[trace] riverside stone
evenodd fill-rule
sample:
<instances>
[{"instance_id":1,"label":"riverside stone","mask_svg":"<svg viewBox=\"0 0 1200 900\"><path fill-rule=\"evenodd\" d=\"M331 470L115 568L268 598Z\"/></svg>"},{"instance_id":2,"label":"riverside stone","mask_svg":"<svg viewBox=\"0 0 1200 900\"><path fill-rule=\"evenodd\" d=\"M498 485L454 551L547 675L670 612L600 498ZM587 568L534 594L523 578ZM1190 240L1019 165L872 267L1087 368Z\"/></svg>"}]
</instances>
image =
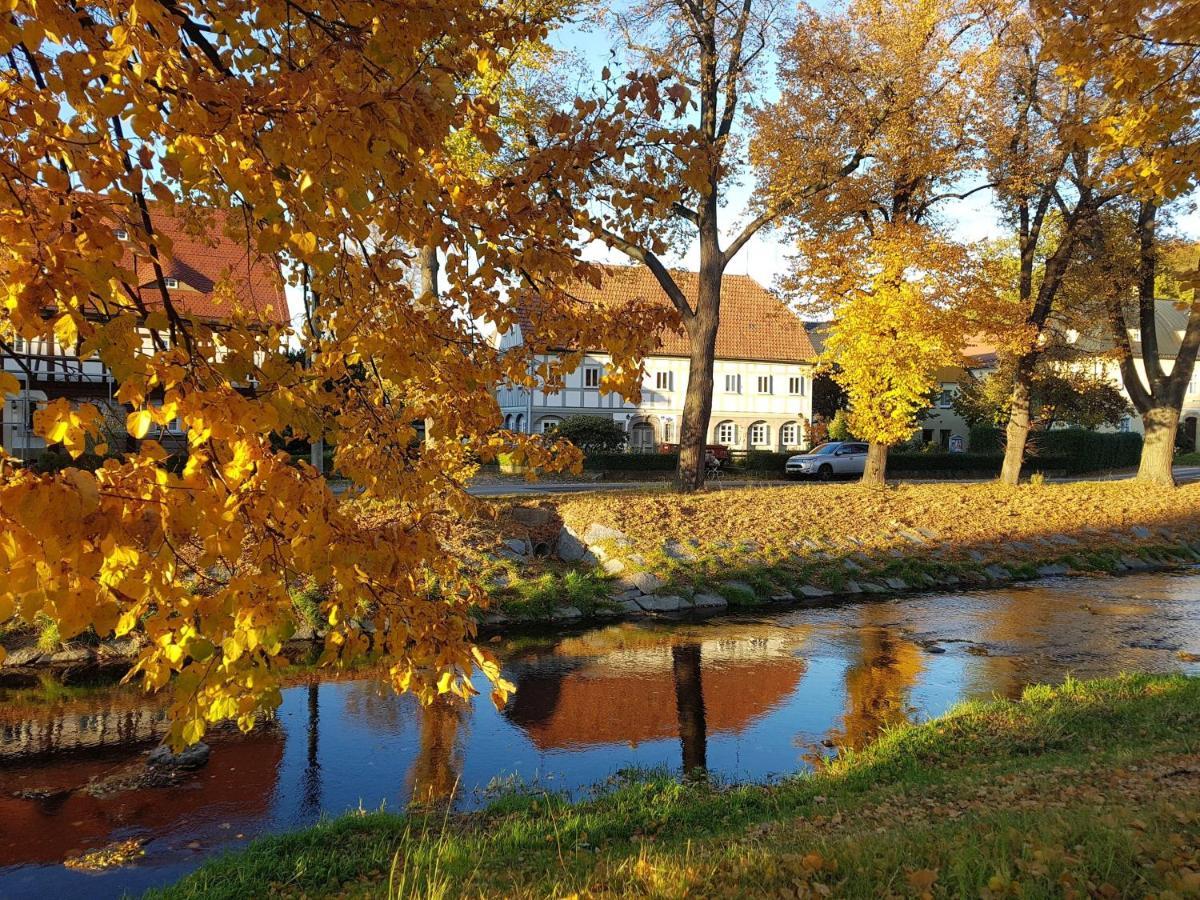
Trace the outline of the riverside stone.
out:
<instances>
[{"instance_id":1,"label":"riverside stone","mask_svg":"<svg viewBox=\"0 0 1200 900\"><path fill-rule=\"evenodd\" d=\"M509 551L522 557L528 555L529 549L528 543L523 539L515 538L505 540L504 545Z\"/></svg>"},{"instance_id":2,"label":"riverside stone","mask_svg":"<svg viewBox=\"0 0 1200 900\"><path fill-rule=\"evenodd\" d=\"M208 762L211 752L209 746L203 742L198 742L175 754L168 745L162 745L151 751L147 758L147 765L152 767L182 769L196 769L202 767Z\"/></svg>"},{"instance_id":3,"label":"riverside stone","mask_svg":"<svg viewBox=\"0 0 1200 900\"><path fill-rule=\"evenodd\" d=\"M541 527L546 525L551 521L553 513L549 510L541 507L516 507L511 512L512 518L519 523L529 527Z\"/></svg>"},{"instance_id":4,"label":"riverside stone","mask_svg":"<svg viewBox=\"0 0 1200 900\"><path fill-rule=\"evenodd\" d=\"M806 584L800 586L799 589L802 595L807 598L819 598L832 596L834 592L812 585Z\"/></svg>"},{"instance_id":5,"label":"riverside stone","mask_svg":"<svg viewBox=\"0 0 1200 900\"><path fill-rule=\"evenodd\" d=\"M908 583L904 580L898 577L893 577L885 578L885 583L887 587L896 590L907 590L909 587Z\"/></svg>"},{"instance_id":6,"label":"riverside stone","mask_svg":"<svg viewBox=\"0 0 1200 900\"><path fill-rule=\"evenodd\" d=\"M1135 525L1130 530L1134 537L1143 540L1148 539L1152 537L1152 533L1150 529L1140 525Z\"/></svg>"},{"instance_id":7,"label":"riverside stone","mask_svg":"<svg viewBox=\"0 0 1200 900\"><path fill-rule=\"evenodd\" d=\"M651 594L640 597L637 602L642 609L648 612L678 612L684 604L681 597L673 595L655 595Z\"/></svg>"},{"instance_id":8,"label":"riverside stone","mask_svg":"<svg viewBox=\"0 0 1200 900\"><path fill-rule=\"evenodd\" d=\"M987 566L984 570L985 574L990 578L994 580L1009 580L1012 576L1011 572L1006 568L998 564L994 564Z\"/></svg>"},{"instance_id":9,"label":"riverside stone","mask_svg":"<svg viewBox=\"0 0 1200 900\"><path fill-rule=\"evenodd\" d=\"M693 604L696 609L722 609L728 607L728 601L720 595L707 593L697 593L693 598Z\"/></svg>"},{"instance_id":10,"label":"riverside stone","mask_svg":"<svg viewBox=\"0 0 1200 900\"><path fill-rule=\"evenodd\" d=\"M562 561L573 562L581 561L589 552L587 545L569 527L565 526L560 530L555 552Z\"/></svg>"},{"instance_id":11,"label":"riverside stone","mask_svg":"<svg viewBox=\"0 0 1200 900\"><path fill-rule=\"evenodd\" d=\"M618 575L622 573L626 570L626 565L621 559L605 559L602 564L602 568L605 573L611 575Z\"/></svg>"},{"instance_id":12,"label":"riverside stone","mask_svg":"<svg viewBox=\"0 0 1200 900\"><path fill-rule=\"evenodd\" d=\"M645 594L652 594L666 583L663 579L653 573L645 572L638 572L628 576L628 580L639 590Z\"/></svg>"},{"instance_id":13,"label":"riverside stone","mask_svg":"<svg viewBox=\"0 0 1200 900\"><path fill-rule=\"evenodd\" d=\"M619 530L594 522L586 528L582 539L589 545L593 545L603 541L612 542L627 547L632 545L630 538Z\"/></svg>"},{"instance_id":14,"label":"riverside stone","mask_svg":"<svg viewBox=\"0 0 1200 900\"><path fill-rule=\"evenodd\" d=\"M1043 577L1060 576L1069 574L1069 568L1065 565L1061 563L1053 563L1040 566L1037 571L1038 575Z\"/></svg>"},{"instance_id":15,"label":"riverside stone","mask_svg":"<svg viewBox=\"0 0 1200 900\"><path fill-rule=\"evenodd\" d=\"M551 615L552 621L559 622L576 620L582 618L582 613L578 608L571 606L557 608Z\"/></svg>"}]
</instances>

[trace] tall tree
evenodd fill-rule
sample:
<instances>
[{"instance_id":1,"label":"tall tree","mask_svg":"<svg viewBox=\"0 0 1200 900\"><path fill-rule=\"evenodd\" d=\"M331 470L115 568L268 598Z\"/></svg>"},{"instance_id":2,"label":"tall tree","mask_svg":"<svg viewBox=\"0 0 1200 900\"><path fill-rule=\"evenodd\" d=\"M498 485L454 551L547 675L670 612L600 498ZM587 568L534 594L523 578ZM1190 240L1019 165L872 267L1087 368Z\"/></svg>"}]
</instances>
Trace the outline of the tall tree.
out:
<instances>
[{"instance_id":1,"label":"tall tree","mask_svg":"<svg viewBox=\"0 0 1200 900\"><path fill-rule=\"evenodd\" d=\"M742 163L744 136L738 122L747 96L753 94L760 69L782 17L779 0L643 0L618 17L618 28L630 56L670 85L668 89L690 114L641 128L620 154L608 154L590 167L586 181L577 183L588 203L580 211L578 222L588 235L649 268L676 311L690 341L689 375L681 429L677 485L686 492L703 486L704 454L711 414L715 344L720 318L722 275L753 235L779 218L796 197L765 197L727 243L723 241L723 206L737 182ZM685 239L695 241L699 257L697 297L689 299L662 258ZM827 169L805 168L813 177L793 194L820 192L843 167L851 169L858 163L852 156ZM583 114L601 127L609 127L608 115L596 119L597 106L582 107ZM625 105L616 114L629 114Z\"/></svg>"},{"instance_id":2,"label":"tall tree","mask_svg":"<svg viewBox=\"0 0 1200 900\"><path fill-rule=\"evenodd\" d=\"M1116 159L1115 177L1129 184L1128 192L1138 207L1133 226L1138 254L1127 279L1134 299L1113 297L1109 307L1109 319L1126 387L1142 419L1146 438L1137 477L1163 484L1173 484L1172 457L1184 394L1200 349L1200 291L1193 290L1189 299L1178 301L1188 314L1170 372L1166 371L1157 333L1156 312L1160 251L1157 237L1159 211L1196 187L1200 171L1200 14L1191 0L1070 0L1062 4L1039 0L1034 6L1046 24L1049 50L1070 78L1097 81L1104 98L1103 115L1084 136L1096 153ZM1193 289L1200 288L1199 260L1184 279ZM1128 336L1131 326L1140 329L1140 349L1135 353Z\"/></svg>"},{"instance_id":3,"label":"tall tree","mask_svg":"<svg viewBox=\"0 0 1200 900\"><path fill-rule=\"evenodd\" d=\"M908 438L931 390L937 366L957 361L963 325L954 318L969 297L969 254L938 235L935 216L938 203L973 191L959 188L976 148L971 126L980 106L975 85L989 49L976 11L937 0L889 0L885 2L852 2L833 12L806 11L783 53L780 101L760 115L755 149L767 196L794 197L788 216L800 248L790 286L806 305L835 315L827 347L839 366L834 376L849 394L852 431L871 442L864 482L882 484L885 475L887 447ZM853 171L845 171L833 190L795 198L792 179L814 147L817 157L848 155L865 163Z\"/></svg>"},{"instance_id":4,"label":"tall tree","mask_svg":"<svg viewBox=\"0 0 1200 900\"><path fill-rule=\"evenodd\" d=\"M221 4L17 2L0 24L0 139L6 174L0 186L0 349L10 353L14 337L52 339L66 351L96 356L114 373L135 439L178 418L186 429L189 459L181 472L164 466L165 450L154 440L98 470L39 475L0 455L0 619L50 617L64 634L145 632L150 639L134 670L148 688L174 687L172 742L197 741L208 723L234 717L244 728L277 700L282 644L295 626L289 587L306 575L325 588L319 614L328 624L324 662L369 652L387 661L392 683L429 701L442 693L473 694L472 671L480 665L500 696L508 690L493 659L474 646L470 605L485 600L448 544L472 506L463 486L476 463L508 448L550 463L557 449L538 440L495 433L500 418L491 386L502 379L525 379L531 358L521 351L500 355L476 323L503 328L530 314L550 340L612 347L614 383L635 385L650 341L638 312L587 310L556 296L529 312L529 293L511 272L587 275L572 253L573 218L530 203L528 185L568 153L557 147L493 177L468 176L449 151L450 137L467 133L487 150L498 147L494 99L471 88L473 75L505 64L513 49L541 38L547 23L486 0L455 0L433 5L412 0L230 0ZM172 213L198 238L220 232L241 242L248 260L269 259L314 298L301 339L307 366L286 353L288 335L247 314L255 298L238 295L234 273L213 288L226 313L220 330L183 312L163 273L173 247L155 224ZM271 433L334 438L337 467L373 496L397 499L389 515L368 523L335 497L320 474L271 447ZM38 419L39 432L77 456L97 437L101 415L94 404L51 403ZM429 243L448 247L446 289L436 296L414 292L415 248ZM437 422L435 439L413 454L416 420ZM14 378L3 375L0 394L20 389Z\"/></svg>"},{"instance_id":5,"label":"tall tree","mask_svg":"<svg viewBox=\"0 0 1200 900\"><path fill-rule=\"evenodd\" d=\"M1031 427L1031 399L1038 362L1051 340L1047 331L1059 306L1061 288L1072 263L1103 205L1120 194L1108 179L1114 166L1105 155L1092 152L1084 135L1103 109L1095 80L1065 78L1047 49L1045 29L1020 1L996 25L998 64L987 92L991 112L986 118L986 167L994 186L995 201L1015 234L1017 265L1013 295L1014 308L998 320L990 335L1012 365L1013 376L1001 482L1018 483Z\"/></svg>"}]
</instances>

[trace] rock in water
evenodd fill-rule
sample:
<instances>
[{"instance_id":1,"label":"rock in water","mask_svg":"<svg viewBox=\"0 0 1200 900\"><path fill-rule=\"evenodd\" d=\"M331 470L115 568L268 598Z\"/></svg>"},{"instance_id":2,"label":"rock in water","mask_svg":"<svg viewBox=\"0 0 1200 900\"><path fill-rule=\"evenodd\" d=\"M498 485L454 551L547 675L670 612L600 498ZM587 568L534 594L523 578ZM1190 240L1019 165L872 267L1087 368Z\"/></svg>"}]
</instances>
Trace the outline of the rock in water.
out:
<instances>
[{"instance_id":1,"label":"rock in water","mask_svg":"<svg viewBox=\"0 0 1200 900\"><path fill-rule=\"evenodd\" d=\"M208 762L211 751L209 746L203 742L198 742L176 754L172 752L169 746L162 745L152 750L147 759L147 766L161 768L168 768L188 770L201 768Z\"/></svg>"}]
</instances>

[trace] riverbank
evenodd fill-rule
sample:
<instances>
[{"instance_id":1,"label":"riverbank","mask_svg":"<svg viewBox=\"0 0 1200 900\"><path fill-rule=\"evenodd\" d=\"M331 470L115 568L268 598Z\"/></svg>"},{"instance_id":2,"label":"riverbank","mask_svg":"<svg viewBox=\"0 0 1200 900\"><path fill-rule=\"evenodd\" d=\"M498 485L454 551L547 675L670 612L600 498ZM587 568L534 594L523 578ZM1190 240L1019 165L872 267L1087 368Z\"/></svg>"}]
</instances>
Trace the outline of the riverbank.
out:
<instances>
[{"instance_id":1,"label":"riverbank","mask_svg":"<svg viewBox=\"0 0 1200 900\"><path fill-rule=\"evenodd\" d=\"M993 484L905 485L876 491L856 485L797 485L680 496L655 492L593 493L541 500L536 506L497 501L496 552L476 544L471 564L492 595L492 606L480 616L485 630L610 618L710 614L732 607L833 603L868 595L998 585L1041 577L1126 572L1177 567L1200 562L1200 484L1169 490L1128 483L1044 484L1010 488Z\"/></svg>"},{"instance_id":2,"label":"riverbank","mask_svg":"<svg viewBox=\"0 0 1200 900\"><path fill-rule=\"evenodd\" d=\"M994 484L907 484L876 491L856 484L767 486L681 495L654 490L564 495L525 503L513 499L477 500L472 519L464 519L452 549L472 579L485 586L490 603L477 613L482 633L644 618L712 615L734 608L836 603L872 595L995 586L1042 577L1171 569L1200 563L1200 483L1171 490L1126 481L1008 486ZM105 642L86 635L67 641L27 624L0 635L7 656L0 666L0 682L26 683L40 671L83 672L105 667L121 672L142 648L140 633ZM287 654L303 658L321 638L318 585L296 586L297 628ZM368 519L387 520L389 504L349 500Z\"/></svg>"},{"instance_id":3,"label":"riverbank","mask_svg":"<svg viewBox=\"0 0 1200 900\"><path fill-rule=\"evenodd\" d=\"M1113 679L1028 689L1021 700L968 704L926 724L892 730L862 752L846 752L818 772L769 785L725 788L704 782L682 783L663 776L621 783L589 801L573 805L551 795L513 795L476 814L358 815L255 843L243 852L217 859L158 896L193 897L416 895L461 896L657 895L916 896L1143 896L1156 891L1190 896L1200 885L1200 760L1194 737L1200 722L1200 678L1127 676Z\"/></svg>"}]
</instances>

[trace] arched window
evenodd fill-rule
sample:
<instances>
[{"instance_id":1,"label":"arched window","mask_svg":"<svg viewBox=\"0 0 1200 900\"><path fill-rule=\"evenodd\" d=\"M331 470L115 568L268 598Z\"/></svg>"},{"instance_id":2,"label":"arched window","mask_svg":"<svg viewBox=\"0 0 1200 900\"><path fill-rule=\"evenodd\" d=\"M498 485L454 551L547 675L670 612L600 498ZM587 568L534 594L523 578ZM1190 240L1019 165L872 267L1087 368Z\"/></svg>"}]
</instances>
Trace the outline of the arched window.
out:
<instances>
[{"instance_id":1,"label":"arched window","mask_svg":"<svg viewBox=\"0 0 1200 900\"><path fill-rule=\"evenodd\" d=\"M513 423L513 418L512 414L507 414L504 416L503 427L506 430L511 430Z\"/></svg>"},{"instance_id":2,"label":"arched window","mask_svg":"<svg viewBox=\"0 0 1200 900\"><path fill-rule=\"evenodd\" d=\"M540 419L539 424L541 433L546 434L555 430L561 423L561 419L554 416L547 416Z\"/></svg>"},{"instance_id":3,"label":"arched window","mask_svg":"<svg viewBox=\"0 0 1200 900\"><path fill-rule=\"evenodd\" d=\"M523 414L517 414L514 424L514 430L519 433L524 432L524 418Z\"/></svg>"},{"instance_id":4,"label":"arched window","mask_svg":"<svg viewBox=\"0 0 1200 900\"><path fill-rule=\"evenodd\" d=\"M769 426L764 422L754 422L749 429L749 442L752 447L764 447L769 445Z\"/></svg>"},{"instance_id":5,"label":"arched window","mask_svg":"<svg viewBox=\"0 0 1200 900\"><path fill-rule=\"evenodd\" d=\"M789 422L782 425L780 429L779 438L781 446L786 448L798 445L798 430L797 423L793 422Z\"/></svg>"},{"instance_id":6,"label":"arched window","mask_svg":"<svg viewBox=\"0 0 1200 900\"><path fill-rule=\"evenodd\" d=\"M723 421L718 424L715 431L716 443L727 446L734 446L737 442L737 424L731 421Z\"/></svg>"}]
</instances>

